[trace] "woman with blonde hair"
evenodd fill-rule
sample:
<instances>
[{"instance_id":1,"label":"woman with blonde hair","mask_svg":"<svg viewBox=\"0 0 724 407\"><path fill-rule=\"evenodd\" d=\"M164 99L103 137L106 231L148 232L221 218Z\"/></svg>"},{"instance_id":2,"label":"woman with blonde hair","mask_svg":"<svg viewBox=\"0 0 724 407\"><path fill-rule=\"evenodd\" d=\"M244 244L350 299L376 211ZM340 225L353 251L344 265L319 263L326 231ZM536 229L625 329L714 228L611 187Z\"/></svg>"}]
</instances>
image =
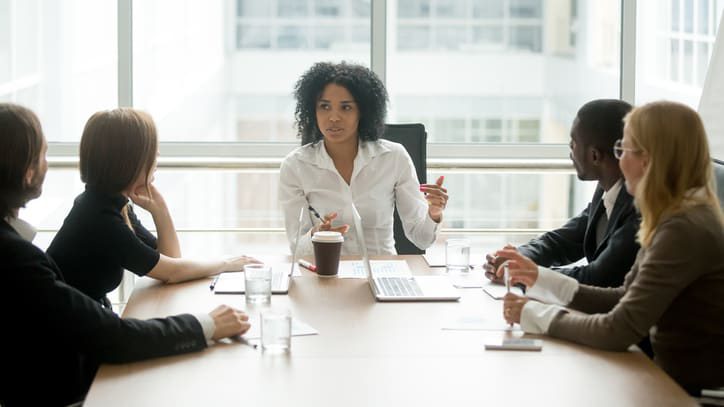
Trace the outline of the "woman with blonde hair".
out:
<instances>
[{"instance_id":1,"label":"woman with blonde hair","mask_svg":"<svg viewBox=\"0 0 724 407\"><path fill-rule=\"evenodd\" d=\"M94 113L86 124L80 144L80 171L82 181L86 183L86 191L77 197L71 210L47 251L62 271L68 283L106 306L111 306L106 295L121 283L124 268L140 276L144 275L170 283L200 278L226 271L241 270L246 263L258 262L252 258L244 256L223 260L202 262L181 258L181 250L172 219L163 196L153 184L158 146L156 127L150 115L129 107ZM141 224L128 200L152 214L158 237L154 236Z\"/></svg>"},{"instance_id":2,"label":"woman with blonde hair","mask_svg":"<svg viewBox=\"0 0 724 407\"><path fill-rule=\"evenodd\" d=\"M685 105L664 101L651 103L635 109L625 119L624 137L616 143L614 150L625 178L627 190L633 195L642 218L638 238L641 248L623 286L616 288L600 288L584 285L569 277L541 269L511 248L498 253L509 258L510 281L528 286L527 298L508 293L504 302L504 317L509 323L518 322L525 332L548 335L603 349L624 351L650 333L656 363L690 393L697 396L701 389L724 386L724 223L718 200L713 189L711 161L704 127L697 113Z\"/></svg>"}]
</instances>

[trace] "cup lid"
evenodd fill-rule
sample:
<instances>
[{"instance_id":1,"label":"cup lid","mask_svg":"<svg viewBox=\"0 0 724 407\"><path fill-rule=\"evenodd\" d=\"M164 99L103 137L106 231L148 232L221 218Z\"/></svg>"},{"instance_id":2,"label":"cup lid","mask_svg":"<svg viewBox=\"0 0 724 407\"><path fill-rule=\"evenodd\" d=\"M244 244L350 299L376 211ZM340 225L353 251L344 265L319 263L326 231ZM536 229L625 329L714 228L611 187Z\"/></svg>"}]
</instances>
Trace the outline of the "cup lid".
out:
<instances>
[{"instance_id":1,"label":"cup lid","mask_svg":"<svg viewBox=\"0 0 724 407\"><path fill-rule=\"evenodd\" d=\"M339 242L343 242L344 238L340 232L328 231L317 231L312 237L312 242L330 242L334 243Z\"/></svg>"}]
</instances>

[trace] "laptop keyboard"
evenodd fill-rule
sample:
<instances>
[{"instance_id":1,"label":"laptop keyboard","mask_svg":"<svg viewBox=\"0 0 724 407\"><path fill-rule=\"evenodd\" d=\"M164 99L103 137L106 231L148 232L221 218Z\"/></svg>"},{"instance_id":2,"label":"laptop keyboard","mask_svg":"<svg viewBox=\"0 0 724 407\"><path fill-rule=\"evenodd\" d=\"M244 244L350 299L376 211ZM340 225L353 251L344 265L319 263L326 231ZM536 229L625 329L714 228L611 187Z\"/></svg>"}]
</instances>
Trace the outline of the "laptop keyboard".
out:
<instances>
[{"instance_id":1,"label":"laptop keyboard","mask_svg":"<svg viewBox=\"0 0 724 407\"><path fill-rule=\"evenodd\" d=\"M422 296L422 292L414 278L410 277L378 277L375 279L379 282L380 289L383 295L387 296L402 297Z\"/></svg>"}]
</instances>

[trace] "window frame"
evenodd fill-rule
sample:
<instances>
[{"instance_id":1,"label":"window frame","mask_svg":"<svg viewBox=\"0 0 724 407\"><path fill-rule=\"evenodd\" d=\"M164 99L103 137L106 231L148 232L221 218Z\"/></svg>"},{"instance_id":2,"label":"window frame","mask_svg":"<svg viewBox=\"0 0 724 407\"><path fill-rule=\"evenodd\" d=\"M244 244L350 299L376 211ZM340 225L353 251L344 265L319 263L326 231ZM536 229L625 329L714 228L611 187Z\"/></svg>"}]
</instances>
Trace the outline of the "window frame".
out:
<instances>
[{"instance_id":1,"label":"window frame","mask_svg":"<svg viewBox=\"0 0 724 407\"><path fill-rule=\"evenodd\" d=\"M429 143L428 148L429 168L446 169L463 168L485 170L495 169L524 170L538 169L543 170L571 170L568 145L560 143L531 144L527 143ZM299 143L279 142L160 142L160 167L243 168L271 168L279 163ZM132 22L133 0L117 0L118 14L118 106L133 107L133 37ZM619 94L622 99L632 104L635 99L636 15L636 0L619 0L621 4L621 32ZM387 29L388 25L387 0L371 0L371 68L386 84ZM78 142L50 142L48 148L48 159L51 167L77 166Z\"/></svg>"}]
</instances>

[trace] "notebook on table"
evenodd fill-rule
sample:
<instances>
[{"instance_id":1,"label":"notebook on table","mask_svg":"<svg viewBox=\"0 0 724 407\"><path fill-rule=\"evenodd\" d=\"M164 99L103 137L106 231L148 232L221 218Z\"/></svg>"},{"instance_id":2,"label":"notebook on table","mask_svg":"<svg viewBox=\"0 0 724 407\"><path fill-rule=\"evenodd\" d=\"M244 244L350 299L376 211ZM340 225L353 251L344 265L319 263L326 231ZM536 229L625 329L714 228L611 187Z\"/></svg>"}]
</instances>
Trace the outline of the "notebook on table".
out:
<instances>
[{"instance_id":1,"label":"notebook on table","mask_svg":"<svg viewBox=\"0 0 724 407\"><path fill-rule=\"evenodd\" d=\"M305 209L306 208L302 207L299 214L298 221L298 226L292 254L292 259L291 263L272 264L272 277L271 288L272 294L287 294L289 290L296 265L298 244L301 232L301 227ZM245 289L244 272L226 272L217 275L210 287L216 294L245 294Z\"/></svg>"}]
</instances>

